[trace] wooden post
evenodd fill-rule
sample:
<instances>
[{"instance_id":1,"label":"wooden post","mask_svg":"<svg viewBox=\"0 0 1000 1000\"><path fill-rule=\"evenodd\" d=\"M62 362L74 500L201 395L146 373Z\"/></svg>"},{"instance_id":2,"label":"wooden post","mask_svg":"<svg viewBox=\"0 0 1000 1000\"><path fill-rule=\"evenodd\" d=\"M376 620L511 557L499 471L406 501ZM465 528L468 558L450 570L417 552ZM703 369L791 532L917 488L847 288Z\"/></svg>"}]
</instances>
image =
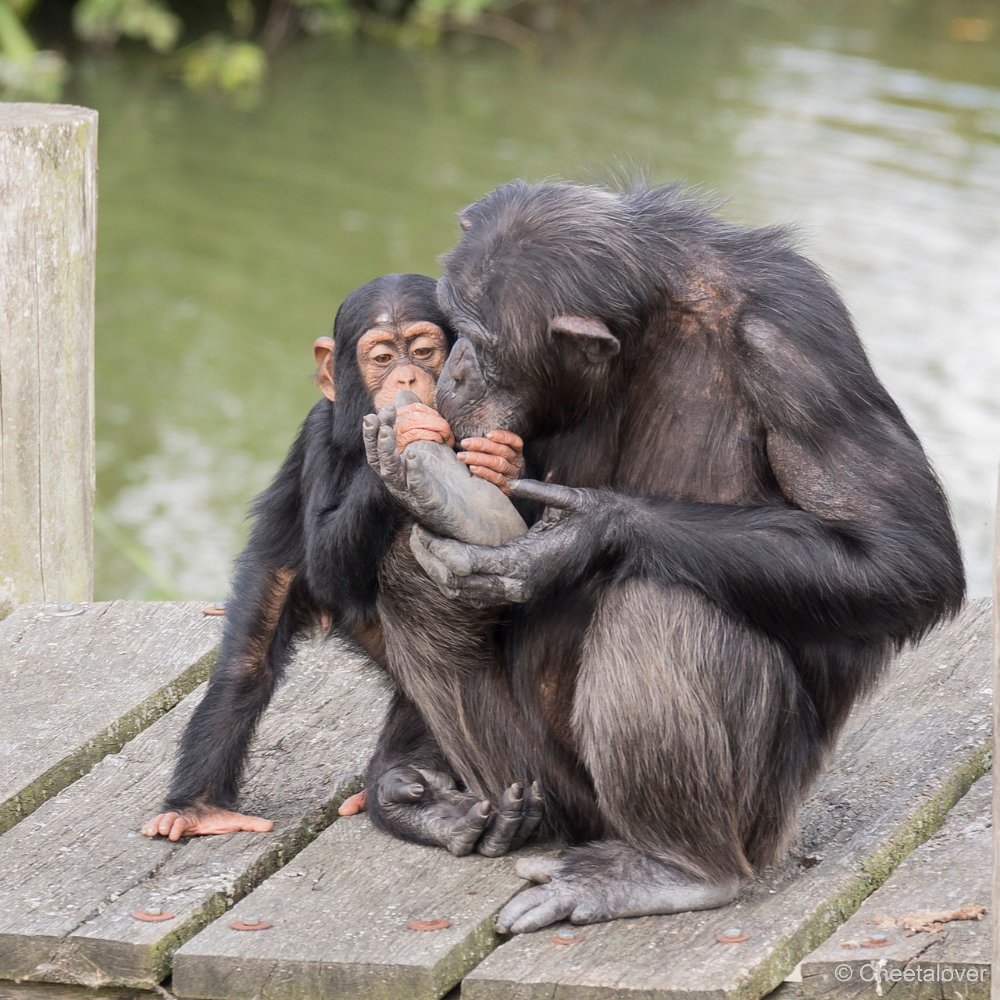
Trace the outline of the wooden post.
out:
<instances>
[{"instance_id":1,"label":"wooden post","mask_svg":"<svg viewBox=\"0 0 1000 1000\"><path fill-rule=\"evenodd\" d=\"M84 108L37 104L0 104L0 619L15 605L30 602L73 602L91 599L93 584L94 419L93 392L97 112Z\"/></svg>"},{"instance_id":2,"label":"wooden post","mask_svg":"<svg viewBox=\"0 0 1000 1000\"><path fill-rule=\"evenodd\" d=\"M1000 483L998 483L998 500L995 515L995 541L993 595L993 648L994 660L993 683L993 819L992 824L993 846L993 881L992 904L993 936L993 967L991 981L991 1000L1000 1000L1000 782L997 778L997 748L1000 743Z\"/></svg>"}]
</instances>

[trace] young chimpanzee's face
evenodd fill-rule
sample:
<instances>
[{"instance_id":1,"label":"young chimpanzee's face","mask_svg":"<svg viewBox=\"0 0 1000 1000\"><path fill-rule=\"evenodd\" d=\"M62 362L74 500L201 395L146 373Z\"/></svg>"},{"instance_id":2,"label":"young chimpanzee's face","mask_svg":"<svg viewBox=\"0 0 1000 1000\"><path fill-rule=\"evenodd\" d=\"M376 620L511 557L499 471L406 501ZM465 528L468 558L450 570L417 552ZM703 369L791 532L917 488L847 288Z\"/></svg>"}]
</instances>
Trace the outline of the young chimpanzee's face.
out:
<instances>
[{"instance_id":1,"label":"young chimpanzee's face","mask_svg":"<svg viewBox=\"0 0 1000 1000\"><path fill-rule=\"evenodd\" d=\"M334 338L320 337L314 345L318 386L329 400L336 401L349 426L353 429L354 419L395 401L398 392L409 389L426 406L433 406L435 386L454 338L436 301L434 280L426 276L411 274L391 274L372 280L350 294L339 309L335 321Z\"/></svg>"},{"instance_id":2,"label":"young chimpanzee's face","mask_svg":"<svg viewBox=\"0 0 1000 1000\"><path fill-rule=\"evenodd\" d=\"M448 343L444 331L436 324L425 320L393 322L387 314L375 317L375 325L364 332L357 343L357 364L375 410L393 401L400 390L408 390L416 394L420 401L427 405L433 405L436 382L442 371L448 351Z\"/></svg>"}]
</instances>

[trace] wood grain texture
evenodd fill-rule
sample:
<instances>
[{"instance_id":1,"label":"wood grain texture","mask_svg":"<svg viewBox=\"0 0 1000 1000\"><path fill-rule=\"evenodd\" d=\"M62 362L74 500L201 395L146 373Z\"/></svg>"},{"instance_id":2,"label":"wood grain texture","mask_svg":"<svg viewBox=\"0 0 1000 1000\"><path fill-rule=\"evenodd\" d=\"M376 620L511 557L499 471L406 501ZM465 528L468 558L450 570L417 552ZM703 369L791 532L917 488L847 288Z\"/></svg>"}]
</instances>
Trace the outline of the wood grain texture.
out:
<instances>
[{"instance_id":1,"label":"wood grain texture","mask_svg":"<svg viewBox=\"0 0 1000 1000\"><path fill-rule=\"evenodd\" d=\"M336 641L314 641L301 648L259 731L245 785L243 808L275 820L273 833L200 838L174 844L137 833L142 821L157 811L168 782L179 737L202 692L195 692L163 718L0 838L0 978L73 983L94 987L120 985L151 988L168 974L172 951L297 852L331 821L341 800L360 786L359 776L370 757L387 700L380 676L361 655ZM130 914L148 905L158 905L176 915L163 923L139 923Z\"/></svg>"},{"instance_id":2,"label":"wood grain texture","mask_svg":"<svg viewBox=\"0 0 1000 1000\"><path fill-rule=\"evenodd\" d=\"M0 1000L172 1000L169 991L156 992L123 988L93 989L78 986L40 983L16 983L9 981L0 980Z\"/></svg>"},{"instance_id":3,"label":"wood grain texture","mask_svg":"<svg viewBox=\"0 0 1000 1000\"><path fill-rule=\"evenodd\" d=\"M986 1000L990 990L990 967L993 919L989 912L983 920L947 923L938 932L907 934L887 921L925 912L953 911L970 903L990 907L992 838L991 833L991 776L980 779L949 815L944 827L902 862L886 883L868 898L853 916L802 962L802 995L809 1000L832 998L839 1000L873 996L877 979L885 992L891 991L894 1000L912 1000L953 996L969 1000ZM863 946L877 935L884 935L888 944L877 948Z\"/></svg>"},{"instance_id":4,"label":"wood grain texture","mask_svg":"<svg viewBox=\"0 0 1000 1000\"><path fill-rule=\"evenodd\" d=\"M785 863L762 873L733 905L714 911L635 919L581 928L582 940L568 947L551 944L549 931L514 938L487 957L463 982L462 997L474 1000L661 998L756 1000L778 986L793 967L828 936L892 872L902 858L940 826L950 808L987 769L990 752L991 686L991 609L987 600L969 604L959 619L935 631L920 647L901 656L875 696L856 711L846 730L835 758L803 810L799 836ZM738 926L751 936L744 944L725 945L715 942L719 931Z\"/></svg>"},{"instance_id":5,"label":"wood grain texture","mask_svg":"<svg viewBox=\"0 0 1000 1000\"><path fill-rule=\"evenodd\" d=\"M89 600L92 595L93 568L94 424L93 387L97 113L83 108L35 104L0 104L0 610L28 602Z\"/></svg>"},{"instance_id":6,"label":"wood grain texture","mask_svg":"<svg viewBox=\"0 0 1000 1000\"><path fill-rule=\"evenodd\" d=\"M1000 478L998 478L998 492L995 510L995 538L993 592L993 609L994 653L993 686L994 691L993 718L994 749L1000 744ZM996 833L1000 828L1000 782L994 781L992 810L993 840L992 863L993 884L992 890L993 934L992 954L1000 969L1000 919L997 915L1000 904L1000 837ZM991 989L992 1000L1000 1000L1000 974L993 978Z\"/></svg>"},{"instance_id":7,"label":"wood grain texture","mask_svg":"<svg viewBox=\"0 0 1000 1000\"><path fill-rule=\"evenodd\" d=\"M493 926L499 907L526 883L513 872L514 858L454 857L443 850L404 843L375 830L366 816L340 820L282 870L243 901L236 913L261 916L274 923L270 930L248 933L231 930L229 917L218 920L175 954L172 990L178 996L214 1000L303 1000L310 998L361 1000L392 997L408 1000L434 1000L444 995L498 943ZM430 920L449 919L450 927L435 931L416 931L406 927L410 919Z\"/></svg>"},{"instance_id":8,"label":"wood grain texture","mask_svg":"<svg viewBox=\"0 0 1000 1000\"><path fill-rule=\"evenodd\" d=\"M69 617L52 617L44 606L22 605L0 624L0 826L0 833L8 829L64 787L88 772L95 762L112 753L174 705L206 677L214 659L221 631L219 620L202 616L202 603L153 603L117 601L83 606L83 613Z\"/></svg>"}]
</instances>

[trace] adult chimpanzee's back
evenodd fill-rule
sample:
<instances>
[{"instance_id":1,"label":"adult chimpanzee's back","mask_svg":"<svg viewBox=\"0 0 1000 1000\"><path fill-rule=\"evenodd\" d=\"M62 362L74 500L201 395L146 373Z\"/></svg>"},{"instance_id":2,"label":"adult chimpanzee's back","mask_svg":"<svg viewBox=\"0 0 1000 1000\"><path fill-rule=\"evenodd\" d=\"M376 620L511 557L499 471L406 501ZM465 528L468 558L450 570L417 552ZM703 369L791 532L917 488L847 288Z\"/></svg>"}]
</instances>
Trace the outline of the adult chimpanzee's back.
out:
<instances>
[{"instance_id":1,"label":"adult chimpanzee's back","mask_svg":"<svg viewBox=\"0 0 1000 1000\"><path fill-rule=\"evenodd\" d=\"M539 884L512 900L499 916L501 930L528 931L567 916L579 922L714 906L734 898L742 879L776 857L792 827L800 803L856 698L872 686L895 651L959 608L964 589L961 562L944 495L916 438L871 368L843 304L822 273L796 252L786 231L742 229L714 218L673 188L619 192L570 185L513 183L500 188L462 213L463 237L445 258L438 299L460 337L438 382L437 405L459 438L503 425L524 437L527 464L543 482L516 482L513 496L546 504L550 513L525 536L497 548L471 546L415 529L413 552L441 591L439 616L460 607L505 607L497 665L448 663L465 685L462 705L428 735L448 749L442 767L462 780L488 746L498 782L539 780L545 791L549 826L576 842L556 864L523 866Z\"/></svg>"}]
</instances>

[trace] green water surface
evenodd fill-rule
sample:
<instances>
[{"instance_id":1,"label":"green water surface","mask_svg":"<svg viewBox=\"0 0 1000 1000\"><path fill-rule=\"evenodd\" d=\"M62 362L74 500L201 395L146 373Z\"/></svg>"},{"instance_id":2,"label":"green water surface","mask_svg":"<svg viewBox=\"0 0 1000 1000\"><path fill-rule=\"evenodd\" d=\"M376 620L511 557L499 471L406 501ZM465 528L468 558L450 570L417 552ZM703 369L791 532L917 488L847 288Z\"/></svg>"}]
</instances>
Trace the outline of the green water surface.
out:
<instances>
[{"instance_id":1,"label":"green water surface","mask_svg":"<svg viewBox=\"0 0 1000 1000\"><path fill-rule=\"evenodd\" d=\"M98 491L97 596L225 597L231 560L245 537L245 503L268 481L313 399L311 343L329 330L337 304L352 288L380 273L402 269L436 274L436 259L457 237L455 213L498 183L513 177L591 179L640 169L656 181L682 180L727 197L725 216L746 223L794 222L803 228L805 249L830 273L850 305L877 369L924 441L952 496L975 593L988 589L1000 422L1000 23L994 4L944 1L803 3L675 0L664 4L610 3L524 53L487 39L460 38L432 52L305 40L279 54L259 101L242 110L221 98L189 93L132 52L82 66L68 98L101 111L97 348ZM991 39L967 42L960 18L995 19Z\"/></svg>"}]
</instances>

